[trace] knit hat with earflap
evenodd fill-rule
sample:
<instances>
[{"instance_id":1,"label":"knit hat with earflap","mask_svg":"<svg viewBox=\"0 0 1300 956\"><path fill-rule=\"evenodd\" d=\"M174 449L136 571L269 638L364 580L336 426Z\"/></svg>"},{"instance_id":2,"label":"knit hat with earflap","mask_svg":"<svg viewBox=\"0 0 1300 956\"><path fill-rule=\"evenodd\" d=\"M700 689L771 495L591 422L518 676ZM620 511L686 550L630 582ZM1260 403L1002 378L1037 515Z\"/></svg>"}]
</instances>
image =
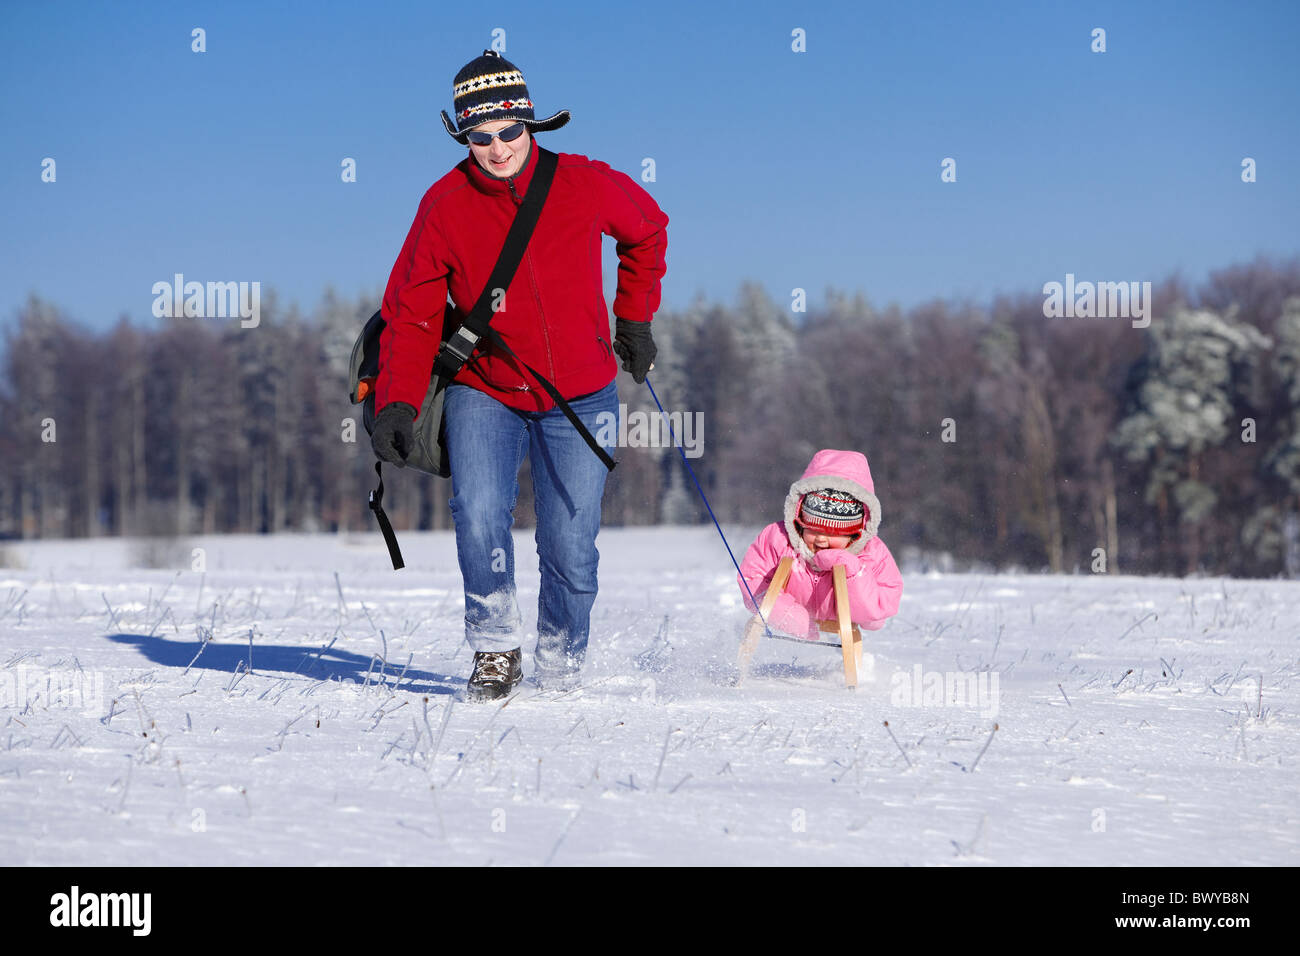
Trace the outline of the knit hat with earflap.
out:
<instances>
[{"instance_id":1,"label":"knit hat with earflap","mask_svg":"<svg viewBox=\"0 0 1300 956\"><path fill-rule=\"evenodd\" d=\"M440 113L449 135L463 146L467 144L467 131L483 123L499 120L522 121L531 132L551 131L563 126L571 119L568 110L562 110L543 120L535 120L534 107L522 74L516 66L495 51L485 50L483 54L466 64L456 75L453 88L455 124L445 110Z\"/></svg>"},{"instance_id":2,"label":"knit hat with earflap","mask_svg":"<svg viewBox=\"0 0 1300 956\"><path fill-rule=\"evenodd\" d=\"M865 510L862 502L842 491L827 488L805 494L800 505L798 523L805 529L830 535L855 535L864 529Z\"/></svg>"}]
</instances>

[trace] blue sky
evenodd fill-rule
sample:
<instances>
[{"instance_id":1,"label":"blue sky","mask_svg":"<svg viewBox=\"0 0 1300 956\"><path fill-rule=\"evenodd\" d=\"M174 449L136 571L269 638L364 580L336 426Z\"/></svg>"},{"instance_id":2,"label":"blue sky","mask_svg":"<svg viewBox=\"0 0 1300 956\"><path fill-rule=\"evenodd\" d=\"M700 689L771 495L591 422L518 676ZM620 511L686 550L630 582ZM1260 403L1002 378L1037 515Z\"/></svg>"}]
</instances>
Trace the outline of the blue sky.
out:
<instances>
[{"instance_id":1,"label":"blue sky","mask_svg":"<svg viewBox=\"0 0 1300 956\"><path fill-rule=\"evenodd\" d=\"M1300 253L1300 68L1294 55L1300 3L856 3L512 3L43 3L3 0L0 7L0 196L5 247L0 260L0 321L8 321L32 291L97 329L125 314L149 324L153 284L182 271L188 280L254 281L309 310L328 284L348 296L383 287L423 191L465 155L442 129L437 111L450 107L452 75L504 31L505 55L522 68L540 115L570 108L572 123L539 139L548 149L587 154L639 178L645 156L655 159L657 180L644 184L671 218L663 305L683 308L698 294L730 303L743 279L758 280L782 303L800 286L816 305L829 287L907 306L936 297L986 301L998 292L1032 292L1070 272L1094 280L1158 280L1175 271L1196 282L1210 271L1263 254L1284 258ZM1241 182L1242 158L1257 160L1258 182ZM341 182L342 158L356 159L358 182ZM944 157L956 159L957 182L939 180ZM1107 52L1091 53L1091 31L1105 28ZM206 30L207 53L190 51L194 27ZM57 182L40 181L44 158L56 160ZM806 53L790 49L795 28L806 31Z\"/></svg>"}]
</instances>

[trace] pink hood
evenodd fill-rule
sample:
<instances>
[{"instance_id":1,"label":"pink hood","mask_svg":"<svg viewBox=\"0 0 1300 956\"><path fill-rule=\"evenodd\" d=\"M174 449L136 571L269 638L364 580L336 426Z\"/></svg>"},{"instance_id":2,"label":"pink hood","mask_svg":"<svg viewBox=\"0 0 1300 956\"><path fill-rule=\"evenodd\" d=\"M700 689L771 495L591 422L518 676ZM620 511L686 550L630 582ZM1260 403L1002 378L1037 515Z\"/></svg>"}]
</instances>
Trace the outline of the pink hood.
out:
<instances>
[{"instance_id":1,"label":"pink hood","mask_svg":"<svg viewBox=\"0 0 1300 956\"><path fill-rule=\"evenodd\" d=\"M824 488L831 488L845 492L863 502L867 511L864 531L846 550L859 555L870 540L876 536L881 517L880 503L874 493L874 485L866 457L859 452L825 449L815 454L801 477L791 484L784 506L784 524L792 547L808 562L812 562L812 553L795 529L794 524L804 494Z\"/></svg>"}]
</instances>

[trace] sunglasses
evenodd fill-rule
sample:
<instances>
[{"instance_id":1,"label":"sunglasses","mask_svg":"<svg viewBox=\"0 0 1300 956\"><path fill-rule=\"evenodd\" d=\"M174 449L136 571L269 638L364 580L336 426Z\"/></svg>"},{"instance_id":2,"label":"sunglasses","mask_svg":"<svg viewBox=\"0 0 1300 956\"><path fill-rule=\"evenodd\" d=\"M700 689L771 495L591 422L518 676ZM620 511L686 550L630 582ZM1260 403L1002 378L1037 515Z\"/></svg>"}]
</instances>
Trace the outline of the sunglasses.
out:
<instances>
[{"instance_id":1,"label":"sunglasses","mask_svg":"<svg viewBox=\"0 0 1300 956\"><path fill-rule=\"evenodd\" d=\"M517 122L493 133L482 131L471 131L466 134L469 142L479 146L487 146L491 144L494 138L499 138L504 142L512 142L521 136L525 130L525 123Z\"/></svg>"}]
</instances>

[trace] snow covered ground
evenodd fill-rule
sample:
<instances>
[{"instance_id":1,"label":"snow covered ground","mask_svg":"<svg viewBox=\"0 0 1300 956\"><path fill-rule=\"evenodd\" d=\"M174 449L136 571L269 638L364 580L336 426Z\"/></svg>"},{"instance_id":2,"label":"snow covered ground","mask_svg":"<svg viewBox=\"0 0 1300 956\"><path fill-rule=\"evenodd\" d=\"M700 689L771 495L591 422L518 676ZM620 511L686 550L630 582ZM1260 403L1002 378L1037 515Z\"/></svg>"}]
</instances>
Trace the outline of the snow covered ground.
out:
<instances>
[{"instance_id":1,"label":"snow covered ground","mask_svg":"<svg viewBox=\"0 0 1300 956\"><path fill-rule=\"evenodd\" d=\"M196 538L171 548L121 540L7 543L0 573L0 859L9 864L610 864L1215 865L1300 863L1300 584L1085 576L907 574L901 615L864 639L875 660L875 680L852 693L844 689L838 651L765 640L746 684L732 686L743 612L729 559L713 528L603 531L601 581L583 690L544 695L528 682L504 704L472 704L462 698L471 655L461 636L462 592L450 533L401 534L408 568L392 572L379 535ZM517 535L524 620L535 620L537 583L531 533ZM753 533L729 528L733 547L743 551Z\"/></svg>"}]
</instances>

